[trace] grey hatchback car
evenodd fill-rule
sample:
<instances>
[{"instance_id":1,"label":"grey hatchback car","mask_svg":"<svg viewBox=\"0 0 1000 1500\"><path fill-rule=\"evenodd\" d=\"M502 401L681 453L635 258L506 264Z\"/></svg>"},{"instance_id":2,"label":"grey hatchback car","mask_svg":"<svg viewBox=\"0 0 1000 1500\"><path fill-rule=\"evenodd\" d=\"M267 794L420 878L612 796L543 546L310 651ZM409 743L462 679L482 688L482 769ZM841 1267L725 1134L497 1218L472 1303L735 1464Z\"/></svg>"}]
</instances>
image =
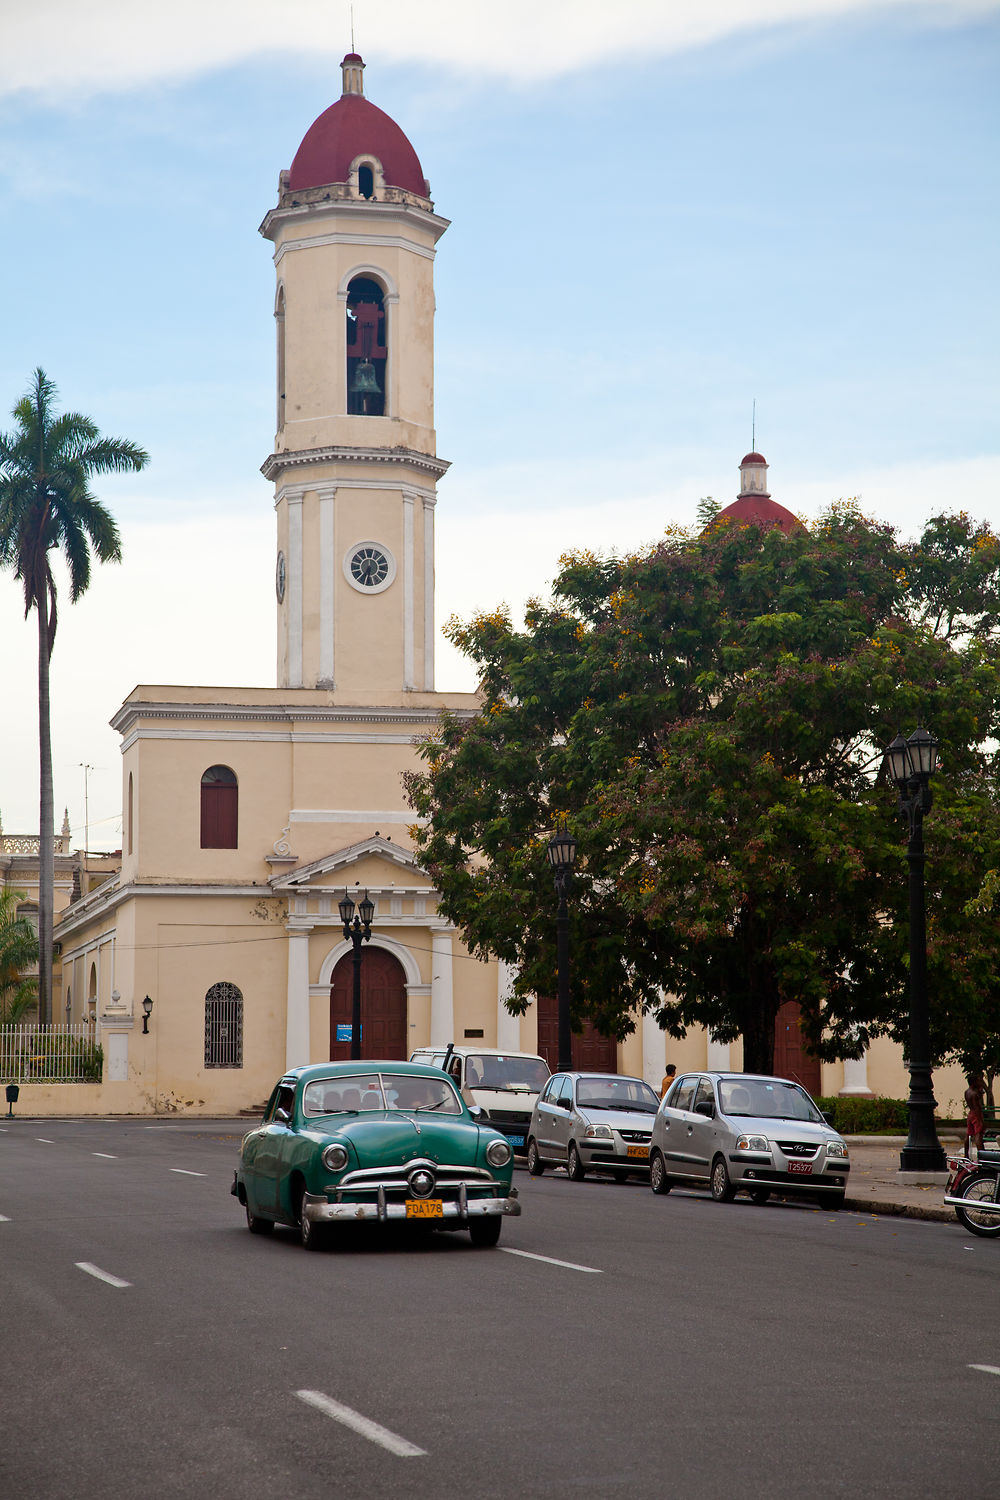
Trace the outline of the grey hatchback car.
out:
<instances>
[{"instance_id":1,"label":"grey hatchback car","mask_svg":"<svg viewBox=\"0 0 1000 1500\"><path fill-rule=\"evenodd\" d=\"M541 1175L546 1165L565 1166L571 1180L579 1181L591 1170L610 1173L619 1182L636 1173L647 1174L651 1127L658 1103L656 1093L641 1079L626 1075L573 1072L552 1075L533 1106L527 1145L527 1168L532 1175Z\"/></svg>"},{"instance_id":2,"label":"grey hatchback car","mask_svg":"<svg viewBox=\"0 0 1000 1500\"><path fill-rule=\"evenodd\" d=\"M755 1203L765 1203L772 1194L810 1197L830 1210L843 1205L850 1166L847 1145L827 1122L804 1089L790 1080L751 1074L687 1072L677 1078L659 1106L650 1141L650 1183L653 1193L666 1194L674 1184L710 1188L714 1200L728 1202L744 1189Z\"/></svg>"}]
</instances>

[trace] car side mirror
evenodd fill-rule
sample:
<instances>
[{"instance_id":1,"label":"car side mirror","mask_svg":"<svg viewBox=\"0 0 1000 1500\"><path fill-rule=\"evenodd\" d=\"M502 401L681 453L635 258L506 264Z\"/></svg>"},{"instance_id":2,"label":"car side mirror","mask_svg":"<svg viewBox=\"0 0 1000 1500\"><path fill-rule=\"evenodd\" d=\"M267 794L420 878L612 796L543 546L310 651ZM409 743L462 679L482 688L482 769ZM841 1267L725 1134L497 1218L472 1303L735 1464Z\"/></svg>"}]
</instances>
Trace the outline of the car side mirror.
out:
<instances>
[{"instance_id":1,"label":"car side mirror","mask_svg":"<svg viewBox=\"0 0 1000 1500\"><path fill-rule=\"evenodd\" d=\"M477 1122L482 1120L485 1114L483 1107L475 1103L467 1104L468 1111L472 1118Z\"/></svg>"},{"instance_id":2,"label":"car side mirror","mask_svg":"<svg viewBox=\"0 0 1000 1500\"><path fill-rule=\"evenodd\" d=\"M275 1110L274 1119L277 1123L290 1124L291 1118L289 1111L283 1108L280 1108Z\"/></svg>"},{"instance_id":3,"label":"car side mirror","mask_svg":"<svg viewBox=\"0 0 1000 1500\"><path fill-rule=\"evenodd\" d=\"M706 1118L711 1119L715 1117L716 1112L714 1104L708 1100L700 1100L695 1107L694 1112Z\"/></svg>"},{"instance_id":4,"label":"car side mirror","mask_svg":"<svg viewBox=\"0 0 1000 1500\"><path fill-rule=\"evenodd\" d=\"M822 1111L822 1116L825 1122L832 1128L834 1127L834 1114L830 1111Z\"/></svg>"}]
</instances>

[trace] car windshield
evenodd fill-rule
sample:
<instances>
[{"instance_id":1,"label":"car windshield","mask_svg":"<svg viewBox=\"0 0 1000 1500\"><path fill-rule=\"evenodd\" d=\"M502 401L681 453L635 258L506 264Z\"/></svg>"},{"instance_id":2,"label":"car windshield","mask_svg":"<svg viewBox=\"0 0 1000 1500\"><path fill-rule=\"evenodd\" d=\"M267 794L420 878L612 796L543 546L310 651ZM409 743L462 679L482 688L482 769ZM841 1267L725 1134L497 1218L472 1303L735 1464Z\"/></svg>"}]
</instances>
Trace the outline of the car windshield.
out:
<instances>
[{"instance_id":1,"label":"car windshield","mask_svg":"<svg viewBox=\"0 0 1000 1500\"><path fill-rule=\"evenodd\" d=\"M723 1115L795 1120L823 1124L823 1118L809 1097L798 1085L778 1080L720 1080L719 1085L720 1108Z\"/></svg>"},{"instance_id":2,"label":"car windshield","mask_svg":"<svg viewBox=\"0 0 1000 1500\"><path fill-rule=\"evenodd\" d=\"M427 1110L453 1115L462 1113L462 1105L449 1079L406 1074L366 1073L313 1080L303 1090L302 1110L306 1117L335 1114L357 1114L376 1111L393 1110L412 1112Z\"/></svg>"},{"instance_id":3,"label":"car windshield","mask_svg":"<svg viewBox=\"0 0 1000 1500\"><path fill-rule=\"evenodd\" d=\"M650 1087L639 1079L605 1076L580 1079L577 1086L577 1103L579 1107L628 1111L655 1114L658 1108L658 1099Z\"/></svg>"},{"instance_id":4,"label":"car windshield","mask_svg":"<svg viewBox=\"0 0 1000 1500\"><path fill-rule=\"evenodd\" d=\"M467 1087L530 1093L538 1093L549 1076L549 1071L545 1063L539 1058L485 1054L471 1054L466 1059L465 1081Z\"/></svg>"}]
</instances>

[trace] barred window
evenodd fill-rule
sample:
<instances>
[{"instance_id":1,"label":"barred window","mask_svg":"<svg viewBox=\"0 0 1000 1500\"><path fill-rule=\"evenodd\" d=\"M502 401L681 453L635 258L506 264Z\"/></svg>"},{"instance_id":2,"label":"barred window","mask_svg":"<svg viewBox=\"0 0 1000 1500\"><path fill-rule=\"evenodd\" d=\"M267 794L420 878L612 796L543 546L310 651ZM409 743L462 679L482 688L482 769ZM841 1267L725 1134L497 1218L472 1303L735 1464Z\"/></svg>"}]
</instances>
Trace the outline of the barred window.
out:
<instances>
[{"instance_id":1,"label":"barred window","mask_svg":"<svg viewBox=\"0 0 1000 1500\"><path fill-rule=\"evenodd\" d=\"M243 1066L243 997L239 987L229 982L218 982L210 988L205 997L205 1068L238 1068Z\"/></svg>"}]
</instances>

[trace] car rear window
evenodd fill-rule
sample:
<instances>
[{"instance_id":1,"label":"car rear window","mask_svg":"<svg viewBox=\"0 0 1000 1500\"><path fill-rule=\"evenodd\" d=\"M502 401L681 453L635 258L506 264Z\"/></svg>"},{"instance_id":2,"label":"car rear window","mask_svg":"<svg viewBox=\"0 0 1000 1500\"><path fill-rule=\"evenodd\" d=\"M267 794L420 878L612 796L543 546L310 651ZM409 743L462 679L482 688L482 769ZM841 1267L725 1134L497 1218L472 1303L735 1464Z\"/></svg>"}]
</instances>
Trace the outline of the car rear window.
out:
<instances>
[{"instance_id":1,"label":"car rear window","mask_svg":"<svg viewBox=\"0 0 1000 1500\"><path fill-rule=\"evenodd\" d=\"M670 1096L669 1107L680 1110L688 1111L692 1109L694 1093L698 1082L698 1078L684 1077L679 1082L677 1086Z\"/></svg>"}]
</instances>

